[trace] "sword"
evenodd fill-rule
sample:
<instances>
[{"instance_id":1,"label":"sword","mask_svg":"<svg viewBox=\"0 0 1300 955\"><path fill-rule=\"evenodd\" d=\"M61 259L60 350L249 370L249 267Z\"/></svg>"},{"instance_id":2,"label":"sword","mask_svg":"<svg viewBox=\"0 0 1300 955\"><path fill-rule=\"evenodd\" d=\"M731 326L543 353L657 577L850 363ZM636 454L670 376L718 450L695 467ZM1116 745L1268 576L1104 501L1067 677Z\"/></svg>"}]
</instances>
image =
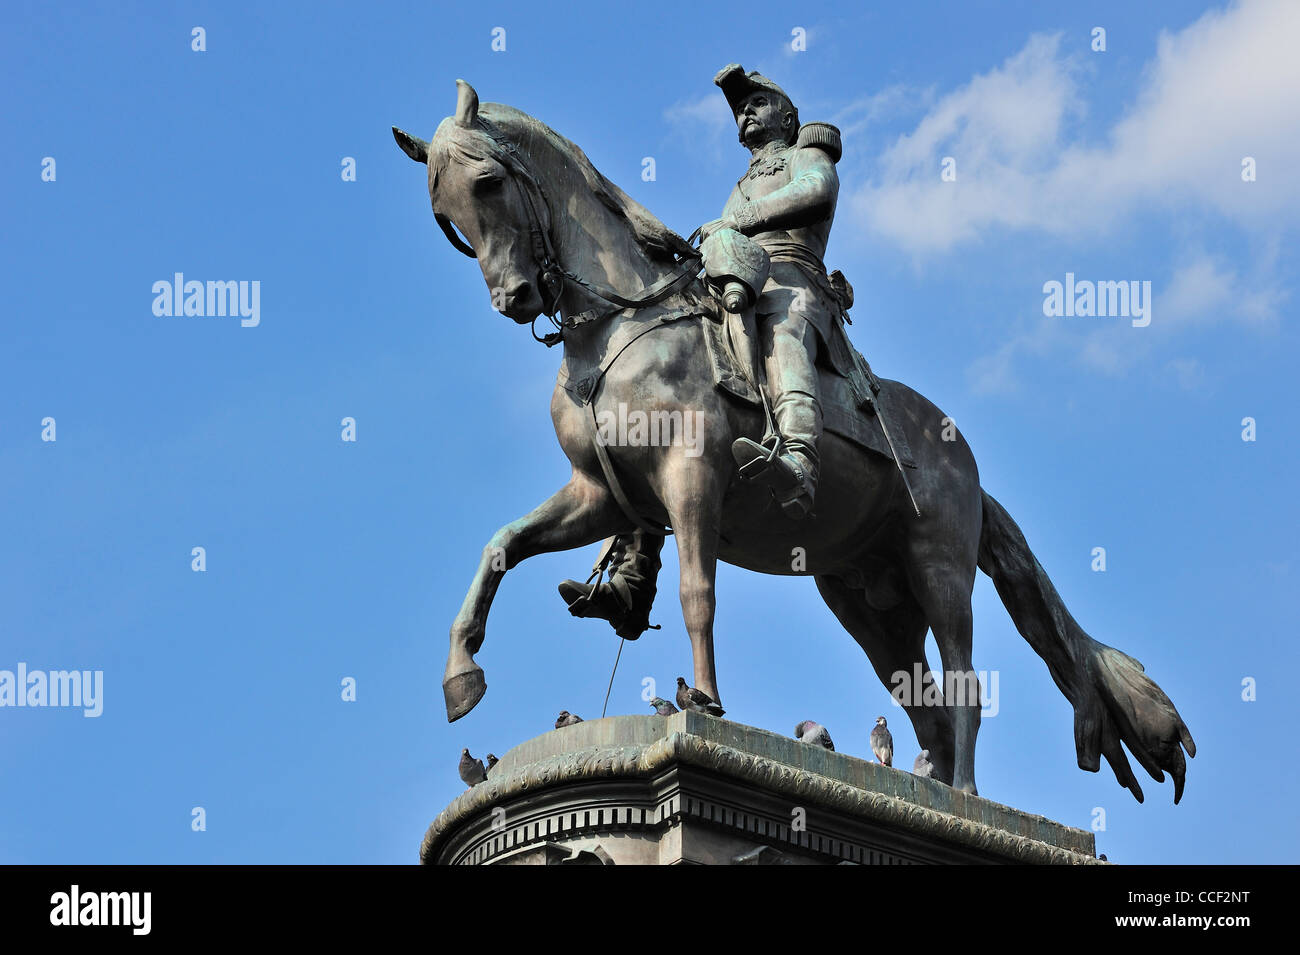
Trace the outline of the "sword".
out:
<instances>
[{"instance_id":1,"label":"sword","mask_svg":"<svg viewBox=\"0 0 1300 955\"><path fill-rule=\"evenodd\" d=\"M752 306L740 312L728 312L726 329L728 337L740 361L749 374L751 383L759 396L765 419L765 429L760 444L769 449L768 461L783 452L781 437L776 427L769 399L764 384L764 378L757 350L758 335L754 311Z\"/></svg>"},{"instance_id":2,"label":"sword","mask_svg":"<svg viewBox=\"0 0 1300 955\"><path fill-rule=\"evenodd\" d=\"M908 494L916 514L920 518L921 513L907 478L906 472L890 435L878 397L881 389L873 374L871 385L873 393L873 402L876 407L876 417Z\"/></svg>"}]
</instances>

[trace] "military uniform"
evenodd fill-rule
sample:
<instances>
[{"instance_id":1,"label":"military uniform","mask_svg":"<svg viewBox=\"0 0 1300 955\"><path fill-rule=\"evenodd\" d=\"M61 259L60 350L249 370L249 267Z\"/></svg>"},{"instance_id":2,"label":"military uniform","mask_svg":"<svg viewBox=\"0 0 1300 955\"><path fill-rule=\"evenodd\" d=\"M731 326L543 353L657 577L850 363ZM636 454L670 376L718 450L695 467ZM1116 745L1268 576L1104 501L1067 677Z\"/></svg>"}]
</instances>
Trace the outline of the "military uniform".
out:
<instances>
[{"instance_id":1,"label":"military uniform","mask_svg":"<svg viewBox=\"0 0 1300 955\"><path fill-rule=\"evenodd\" d=\"M771 272L754 309L774 417L795 485L773 487L789 515L801 518L811 507L819 463L818 445L823 430L815 360L830 340L833 325L843 313L822 261L833 220L839 185L834 166L840 155L839 134L834 127L819 123L801 127L794 143L773 142L759 149L725 205L722 218L734 220L742 233L751 237L771 256ZM757 74L743 74L738 67L727 67L717 80L735 111L756 91L768 90L788 101L783 91ZM746 462L760 456L758 444L744 437L732 448L743 476L748 476Z\"/></svg>"}]
</instances>

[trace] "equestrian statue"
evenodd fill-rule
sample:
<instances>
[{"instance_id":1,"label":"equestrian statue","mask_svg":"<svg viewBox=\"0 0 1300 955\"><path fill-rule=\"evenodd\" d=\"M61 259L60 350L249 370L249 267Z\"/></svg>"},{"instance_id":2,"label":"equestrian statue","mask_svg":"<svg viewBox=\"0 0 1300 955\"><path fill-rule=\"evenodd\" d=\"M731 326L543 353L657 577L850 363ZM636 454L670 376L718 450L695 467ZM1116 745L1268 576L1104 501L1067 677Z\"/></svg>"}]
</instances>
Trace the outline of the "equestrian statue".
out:
<instances>
[{"instance_id":1,"label":"equestrian statue","mask_svg":"<svg viewBox=\"0 0 1300 955\"><path fill-rule=\"evenodd\" d=\"M452 629L443 687L449 721L463 717L482 699L488 684L474 657L483 644L490 605L506 571L533 555L604 543L588 580L562 582L559 592L573 615L605 619L626 640L647 630L665 536L677 539L682 613L692 647L694 687L721 703L714 659L715 577L718 560L761 573L812 576L824 601L865 652L886 688L919 671L926 688L901 700L939 781L976 793L974 756L981 704L972 659L971 594L977 569L989 575L1014 622L1074 708L1075 745L1079 768L1096 773L1104 755L1121 786L1144 798L1124 747L1158 783L1171 774L1177 803L1196 744L1173 704L1134 658L1091 638L1071 616L1013 519L981 486L974 456L954 424L931 402L902 383L877 377L844 332L853 297L849 281L823 264L838 197L839 130L827 123L801 121L791 98L770 79L731 63L716 76L751 161L718 216L684 240L597 170L579 147L518 108L484 102L459 79L456 109L427 142L393 128L399 147L425 167L434 218L455 248L478 262L496 309L563 353L550 408L556 436L573 469L567 483L527 515L500 528L488 543ZM941 653L941 672L932 673L924 651L931 630ZM544 315L554 328L538 336L535 323Z\"/></svg>"}]
</instances>

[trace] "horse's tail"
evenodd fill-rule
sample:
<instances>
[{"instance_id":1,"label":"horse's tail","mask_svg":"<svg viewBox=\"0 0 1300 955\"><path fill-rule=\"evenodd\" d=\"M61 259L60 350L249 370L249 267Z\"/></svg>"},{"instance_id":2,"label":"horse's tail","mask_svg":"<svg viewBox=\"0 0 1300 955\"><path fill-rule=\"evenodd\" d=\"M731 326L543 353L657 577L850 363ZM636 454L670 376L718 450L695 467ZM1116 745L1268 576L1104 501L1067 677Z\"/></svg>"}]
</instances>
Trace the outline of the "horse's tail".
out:
<instances>
[{"instance_id":1,"label":"horse's tail","mask_svg":"<svg viewBox=\"0 0 1300 955\"><path fill-rule=\"evenodd\" d=\"M1194 757L1196 744L1169 697L1145 674L1141 662L1090 637L1071 616L1043 568L1032 553L1019 527L995 499L983 492L983 520L977 566L990 577L1019 632L1046 663L1054 680L1075 709L1075 740L1079 768L1092 772L1099 771L1099 755L1105 755L1122 787L1129 789L1140 803L1144 797L1120 742L1124 744L1157 782L1164 782L1163 769L1173 777L1176 804L1183 792L1186 764L1180 744Z\"/></svg>"}]
</instances>

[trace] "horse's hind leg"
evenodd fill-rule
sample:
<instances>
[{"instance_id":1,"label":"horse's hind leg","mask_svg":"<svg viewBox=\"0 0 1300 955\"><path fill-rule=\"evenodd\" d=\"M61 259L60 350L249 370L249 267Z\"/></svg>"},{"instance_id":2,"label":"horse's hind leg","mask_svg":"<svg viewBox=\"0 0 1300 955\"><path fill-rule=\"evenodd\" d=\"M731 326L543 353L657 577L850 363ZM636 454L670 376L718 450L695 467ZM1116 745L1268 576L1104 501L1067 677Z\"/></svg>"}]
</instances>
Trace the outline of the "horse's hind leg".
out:
<instances>
[{"instance_id":1,"label":"horse's hind leg","mask_svg":"<svg viewBox=\"0 0 1300 955\"><path fill-rule=\"evenodd\" d=\"M909 593L898 606L886 611L876 610L868 604L862 591L849 589L840 578L820 575L815 578L819 592L844 627L863 648L882 683L892 692L898 684L897 674L902 673L906 678L903 707L911 722L921 747L929 750L935 779L951 784L953 776L954 740L952 723L946 708L923 696L922 687L914 685L918 666L923 681L931 673L925 652L925 640L928 628L923 611Z\"/></svg>"},{"instance_id":2,"label":"horse's hind leg","mask_svg":"<svg viewBox=\"0 0 1300 955\"><path fill-rule=\"evenodd\" d=\"M567 484L529 514L499 529L484 549L473 581L451 628L449 656L443 682L448 719L453 722L468 713L484 695L487 686L481 669L472 658L484 641L487 617L496 591L505 572L530 556L580 547L602 539L622 529L627 523L606 487L577 470Z\"/></svg>"}]
</instances>

